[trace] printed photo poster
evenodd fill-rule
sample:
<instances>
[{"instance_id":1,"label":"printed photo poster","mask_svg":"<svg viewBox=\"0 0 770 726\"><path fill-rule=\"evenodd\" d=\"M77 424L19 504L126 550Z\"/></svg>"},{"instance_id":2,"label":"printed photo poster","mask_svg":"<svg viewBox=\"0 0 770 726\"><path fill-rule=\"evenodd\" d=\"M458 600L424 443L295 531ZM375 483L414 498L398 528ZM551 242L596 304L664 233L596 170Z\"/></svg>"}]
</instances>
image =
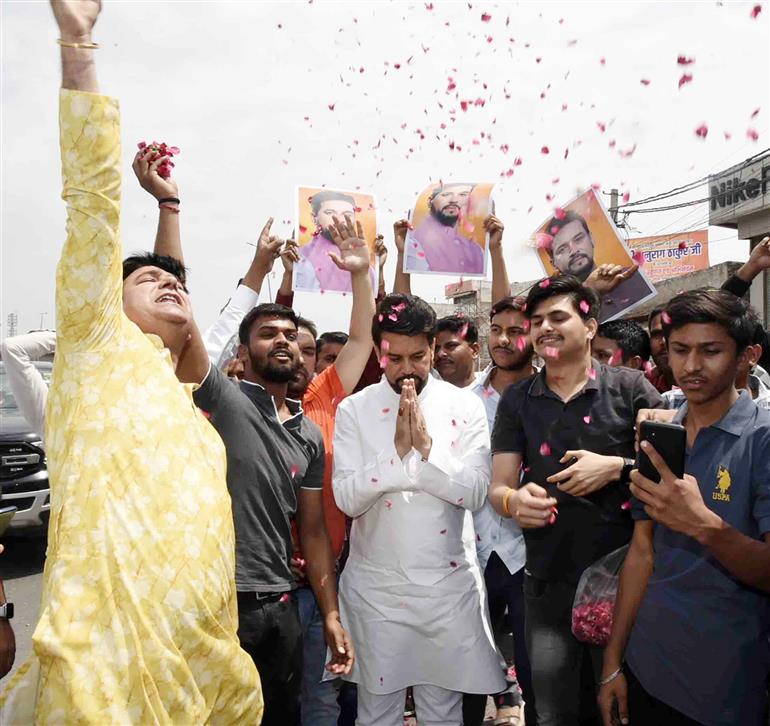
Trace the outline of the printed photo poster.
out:
<instances>
[{"instance_id":1,"label":"printed photo poster","mask_svg":"<svg viewBox=\"0 0 770 726\"><path fill-rule=\"evenodd\" d=\"M492 194L494 183L439 182L430 185L418 196L411 218L411 228L407 234L404 261L404 272L415 274L432 274L459 275L465 277L485 277L486 268L488 236L484 227L484 220L492 211L493 205Z\"/></svg>"},{"instance_id":2,"label":"printed photo poster","mask_svg":"<svg viewBox=\"0 0 770 726\"><path fill-rule=\"evenodd\" d=\"M297 236L299 262L294 265L293 284L295 291L348 294L352 290L350 273L337 267L328 253L338 254L338 249L330 232L335 215L338 219L348 218L361 223L366 241L370 249L370 274L373 291L376 295L378 280L378 268L374 246L377 232L375 198L372 194L313 186L300 186L297 190Z\"/></svg>"},{"instance_id":3,"label":"printed photo poster","mask_svg":"<svg viewBox=\"0 0 770 726\"><path fill-rule=\"evenodd\" d=\"M607 211L594 190L589 189L555 211L535 232L534 239L538 255L546 275L550 276L559 272L574 275L583 281L600 265L607 263L629 267L635 264L632 253L625 244ZM600 292L601 302L600 323L619 317L656 295L656 290L641 267L628 279L623 281L610 291Z\"/></svg>"}]
</instances>

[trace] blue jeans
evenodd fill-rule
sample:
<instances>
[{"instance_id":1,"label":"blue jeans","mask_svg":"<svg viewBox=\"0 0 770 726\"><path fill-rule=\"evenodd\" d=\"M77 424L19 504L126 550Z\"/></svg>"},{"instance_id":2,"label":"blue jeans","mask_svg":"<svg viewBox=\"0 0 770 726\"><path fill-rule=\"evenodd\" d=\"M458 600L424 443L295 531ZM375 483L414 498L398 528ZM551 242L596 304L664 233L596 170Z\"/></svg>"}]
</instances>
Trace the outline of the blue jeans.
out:
<instances>
[{"instance_id":1,"label":"blue jeans","mask_svg":"<svg viewBox=\"0 0 770 726\"><path fill-rule=\"evenodd\" d=\"M325 671L326 656L327 648L324 635L323 618L312 589L308 585L294 591L298 604L303 636L303 649L304 653L301 696L301 726L337 726L340 708L337 702L339 679L328 681L321 681Z\"/></svg>"}]
</instances>

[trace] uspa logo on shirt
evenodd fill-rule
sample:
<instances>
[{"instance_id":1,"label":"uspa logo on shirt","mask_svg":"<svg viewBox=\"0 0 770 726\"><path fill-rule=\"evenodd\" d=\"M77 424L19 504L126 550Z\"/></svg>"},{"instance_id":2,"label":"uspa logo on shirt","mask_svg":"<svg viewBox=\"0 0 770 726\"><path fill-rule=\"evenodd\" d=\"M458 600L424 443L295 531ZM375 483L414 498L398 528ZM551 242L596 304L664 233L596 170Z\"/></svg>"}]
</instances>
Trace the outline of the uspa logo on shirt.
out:
<instances>
[{"instance_id":1,"label":"uspa logo on shirt","mask_svg":"<svg viewBox=\"0 0 770 726\"><path fill-rule=\"evenodd\" d=\"M729 492L729 489L731 485L731 477L729 471L724 466L720 465L717 474L717 483L714 491L712 494L712 500L728 502L731 500Z\"/></svg>"}]
</instances>

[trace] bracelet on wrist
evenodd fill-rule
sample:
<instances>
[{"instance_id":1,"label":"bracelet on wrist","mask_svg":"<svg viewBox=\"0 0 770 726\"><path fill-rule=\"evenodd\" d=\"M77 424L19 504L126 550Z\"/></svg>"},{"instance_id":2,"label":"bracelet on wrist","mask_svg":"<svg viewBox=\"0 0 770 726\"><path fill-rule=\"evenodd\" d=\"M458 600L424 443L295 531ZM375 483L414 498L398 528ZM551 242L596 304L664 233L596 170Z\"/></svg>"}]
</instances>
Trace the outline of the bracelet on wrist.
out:
<instances>
[{"instance_id":1,"label":"bracelet on wrist","mask_svg":"<svg viewBox=\"0 0 770 726\"><path fill-rule=\"evenodd\" d=\"M180 203L180 199L172 196L173 197L168 197L162 198L158 200L158 204L161 205L167 203L173 203L179 205Z\"/></svg>"},{"instance_id":2,"label":"bracelet on wrist","mask_svg":"<svg viewBox=\"0 0 770 726\"><path fill-rule=\"evenodd\" d=\"M617 670L612 673L606 678L602 679L598 682L598 686L601 687L608 684L614 680L623 673L623 666L621 665Z\"/></svg>"},{"instance_id":3,"label":"bracelet on wrist","mask_svg":"<svg viewBox=\"0 0 770 726\"><path fill-rule=\"evenodd\" d=\"M179 214L180 213L180 209L178 207L168 203L163 203L165 204L159 204L159 209L165 209L170 211L175 214Z\"/></svg>"},{"instance_id":4,"label":"bracelet on wrist","mask_svg":"<svg viewBox=\"0 0 770 726\"><path fill-rule=\"evenodd\" d=\"M502 506L503 511L504 515L510 518L512 515L509 509L508 502L510 496L514 490L510 487L505 494L503 499Z\"/></svg>"},{"instance_id":5,"label":"bracelet on wrist","mask_svg":"<svg viewBox=\"0 0 770 726\"><path fill-rule=\"evenodd\" d=\"M61 39L57 39L57 44L62 47L78 49L88 49L93 50L101 48L97 43L90 42L86 43L82 43L66 41Z\"/></svg>"}]
</instances>

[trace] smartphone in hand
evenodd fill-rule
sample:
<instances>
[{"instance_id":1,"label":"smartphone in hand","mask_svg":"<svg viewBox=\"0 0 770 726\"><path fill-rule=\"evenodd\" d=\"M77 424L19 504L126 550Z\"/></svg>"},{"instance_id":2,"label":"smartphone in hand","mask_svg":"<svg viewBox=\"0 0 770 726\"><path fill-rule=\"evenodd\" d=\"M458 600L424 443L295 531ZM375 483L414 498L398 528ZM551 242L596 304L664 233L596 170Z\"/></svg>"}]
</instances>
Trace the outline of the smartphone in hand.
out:
<instances>
[{"instance_id":1,"label":"smartphone in hand","mask_svg":"<svg viewBox=\"0 0 770 726\"><path fill-rule=\"evenodd\" d=\"M684 427L678 424L653 421L642 421L640 428L640 441L648 441L663 459L676 478L682 478L684 474L686 445L686 431ZM640 447L637 460L637 468L642 475L656 483L660 483L660 475L644 451Z\"/></svg>"}]
</instances>

